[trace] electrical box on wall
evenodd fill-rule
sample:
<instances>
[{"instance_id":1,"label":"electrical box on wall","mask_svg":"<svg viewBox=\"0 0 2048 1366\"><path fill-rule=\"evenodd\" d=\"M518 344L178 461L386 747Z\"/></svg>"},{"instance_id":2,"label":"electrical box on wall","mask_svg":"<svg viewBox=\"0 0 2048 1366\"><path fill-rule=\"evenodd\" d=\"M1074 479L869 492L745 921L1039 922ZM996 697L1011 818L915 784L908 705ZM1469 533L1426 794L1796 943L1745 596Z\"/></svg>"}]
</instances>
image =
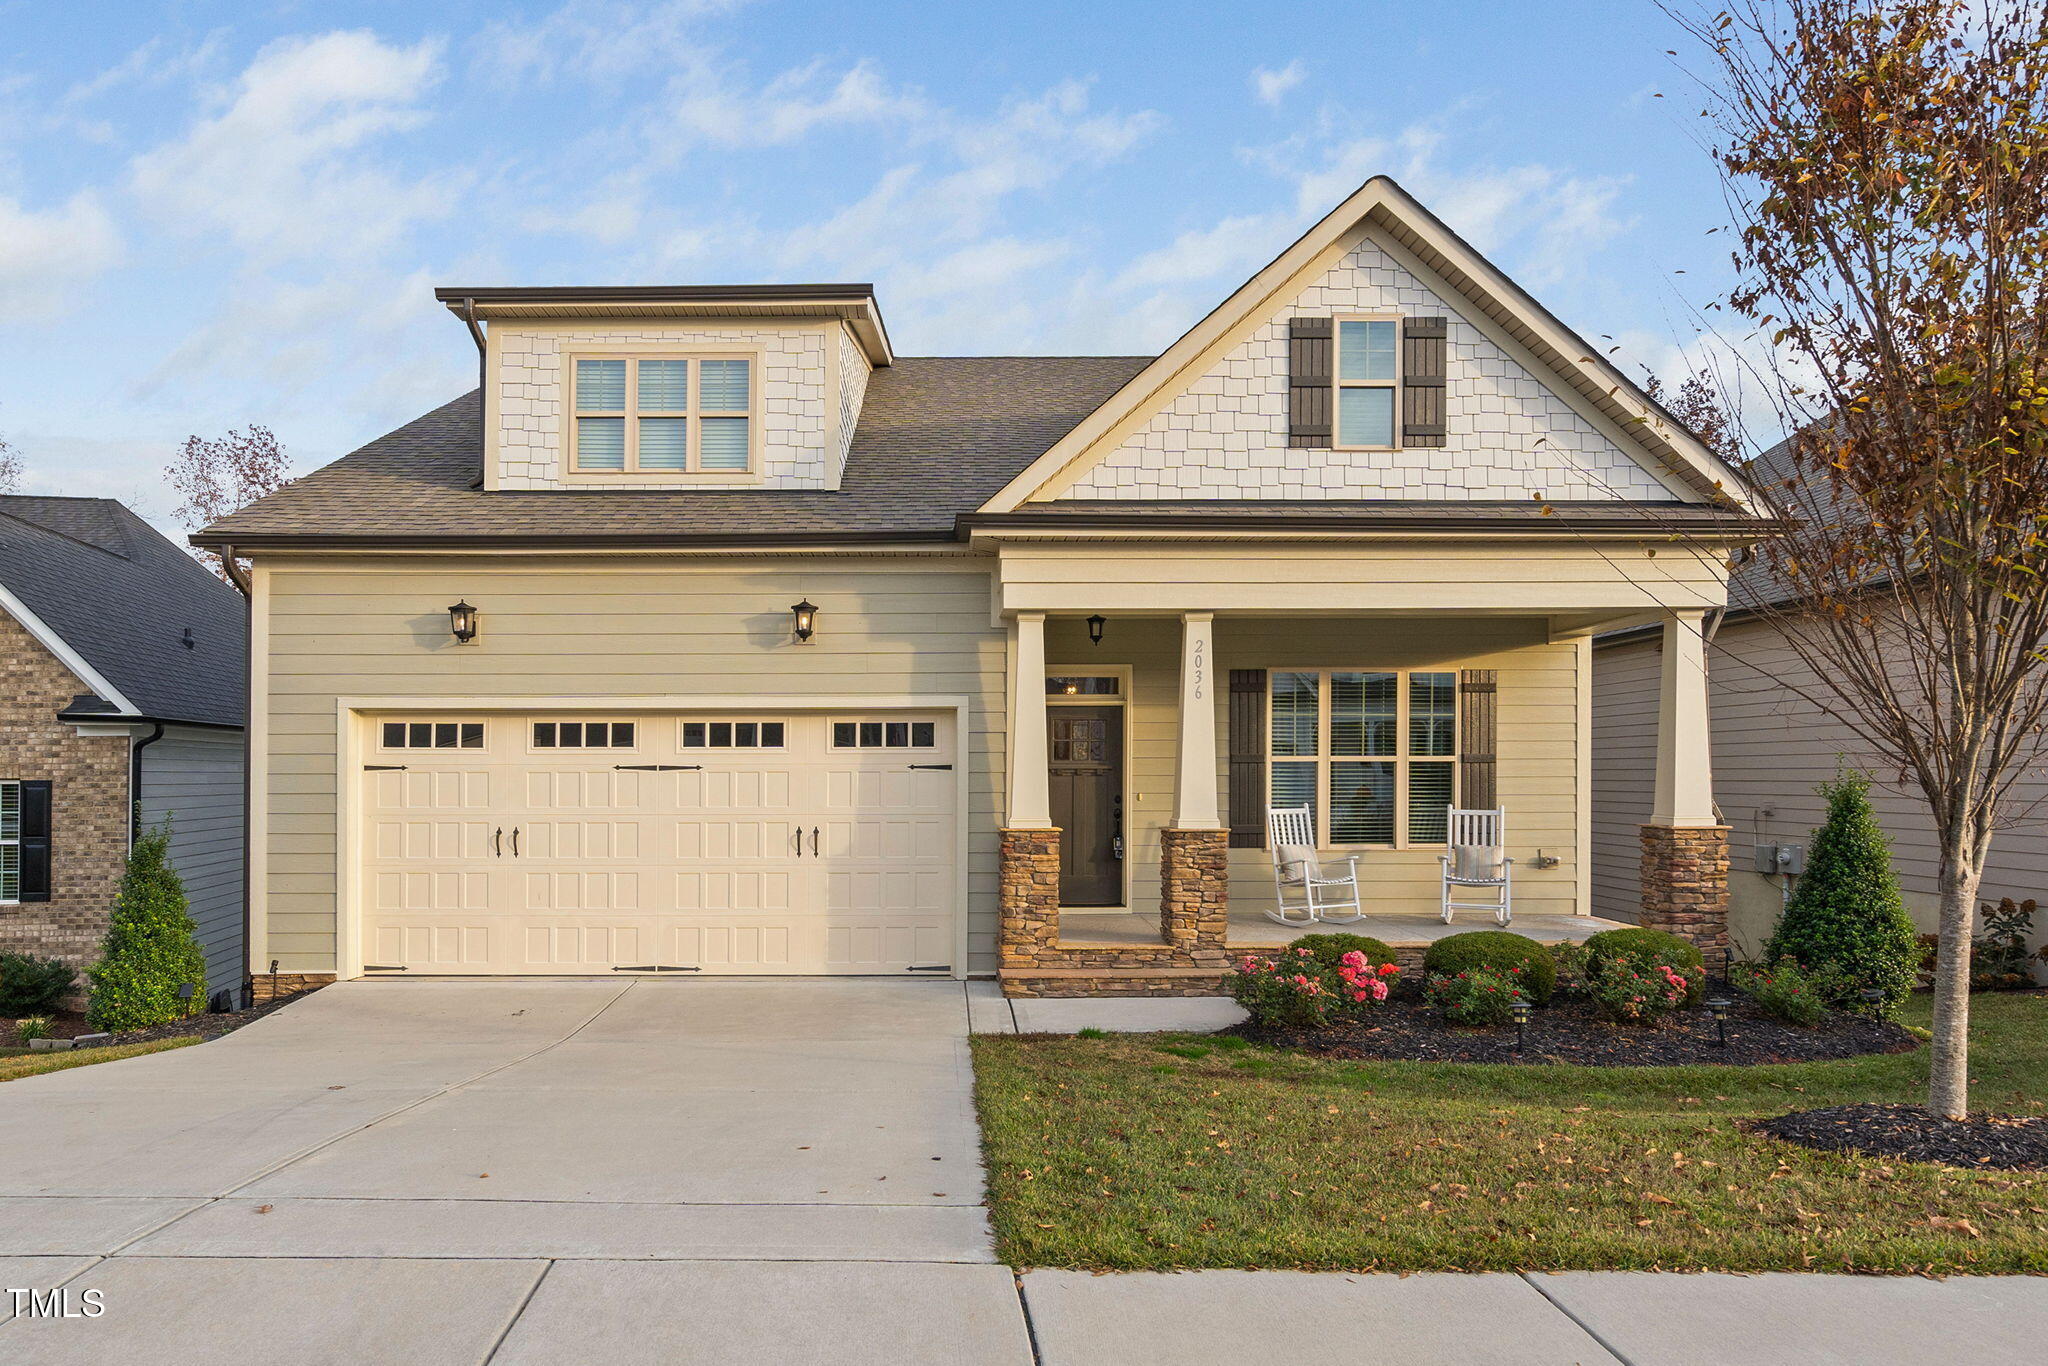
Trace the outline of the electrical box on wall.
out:
<instances>
[{"instance_id":1,"label":"electrical box on wall","mask_svg":"<svg viewBox=\"0 0 2048 1366\"><path fill-rule=\"evenodd\" d=\"M1758 873L1770 875L1786 874L1793 875L1803 874L1804 868L1804 846L1794 844L1760 844L1754 845L1755 869Z\"/></svg>"}]
</instances>

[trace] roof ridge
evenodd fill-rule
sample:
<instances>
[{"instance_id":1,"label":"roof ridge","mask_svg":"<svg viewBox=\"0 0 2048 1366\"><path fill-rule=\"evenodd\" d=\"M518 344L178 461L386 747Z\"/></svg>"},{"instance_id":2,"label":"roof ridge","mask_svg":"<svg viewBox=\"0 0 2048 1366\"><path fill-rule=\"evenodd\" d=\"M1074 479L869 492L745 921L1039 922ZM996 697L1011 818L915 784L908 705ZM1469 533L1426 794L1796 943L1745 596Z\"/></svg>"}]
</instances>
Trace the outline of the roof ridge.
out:
<instances>
[{"instance_id":1,"label":"roof ridge","mask_svg":"<svg viewBox=\"0 0 2048 1366\"><path fill-rule=\"evenodd\" d=\"M125 527L116 527L124 543L121 550L73 535L0 506L0 515L36 533L55 537L75 545L125 561L134 560L134 544ZM52 495L53 500L110 504L121 512L128 511L118 500L94 497ZM34 498L40 495L4 495L9 498Z\"/></svg>"}]
</instances>

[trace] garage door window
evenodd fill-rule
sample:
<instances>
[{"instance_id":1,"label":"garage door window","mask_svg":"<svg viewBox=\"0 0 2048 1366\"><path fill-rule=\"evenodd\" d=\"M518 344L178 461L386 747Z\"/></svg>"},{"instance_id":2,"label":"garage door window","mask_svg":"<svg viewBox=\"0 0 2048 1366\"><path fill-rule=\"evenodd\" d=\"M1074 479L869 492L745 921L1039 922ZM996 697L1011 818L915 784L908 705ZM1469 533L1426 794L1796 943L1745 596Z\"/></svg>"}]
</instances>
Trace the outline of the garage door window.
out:
<instances>
[{"instance_id":1,"label":"garage door window","mask_svg":"<svg viewBox=\"0 0 2048 1366\"><path fill-rule=\"evenodd\" d=\"M832 725L832 746L837 749L928 749L936 746L936 723L928 721L835 721Z\"/></svg>"},{"instance_id":2,"label":"garage door window","mask_svg":"<svg viewBox=\"0 0 2048 1366\"><path fill-rule=\"evenodd\" d=\"M636 723L592 721L588 722L538 722L533 724L533 747L537 749L628 749L636 746Z\"/></svg>"},{"instance_id":3,"label":"garage door window","mask_svg":"<svg viewBox=\"0 0 2048 1366\"><path fill-rule=\"evenodd\" d=\"M456 721L386 721L381 726L382 746L387 749L480 749L484 747L484 724L480 722Z\"/></svg>"},{"instance_id":4,"label":"garage door window","mask_svg":"<svg viewBox=\"0 0 2048 1366\"><path fill-rule=\"evenodd\" d=\"M681 728L681 744L685 749L779 749L785 746L786 724L780 721L685 721Z\"/></svg>"}]
</instances>

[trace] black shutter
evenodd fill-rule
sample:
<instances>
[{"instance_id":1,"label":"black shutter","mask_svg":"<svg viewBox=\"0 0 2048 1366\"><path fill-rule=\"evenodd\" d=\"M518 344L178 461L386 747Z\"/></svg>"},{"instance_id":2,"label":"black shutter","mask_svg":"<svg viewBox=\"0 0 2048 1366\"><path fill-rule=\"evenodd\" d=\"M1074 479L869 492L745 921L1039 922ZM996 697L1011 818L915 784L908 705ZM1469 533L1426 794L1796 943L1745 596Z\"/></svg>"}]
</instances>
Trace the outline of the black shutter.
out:
<instances>
[{"instance_id":1,"label":"black shutter","mask_svg":"<svg viewBox=\"0 0 2048 1366\"><path fill-rule=\"evenodd\" d=\"M1265 848L1267 675L1263 669L1236 669L1229 671L1228 792L1229 848Z\"/></svg>"},{"instance_id":2,"label":"black shutter","mask_svg":"<svg viewBox=\"0 0 2048 1366\"><path fill-rule=\"evenodd\" d=\"M1445 393L1446 377L1447 321L1444 317L1407 318L1403 326L1402 445L1417 447L1443 447L1447 437Z\"/></svg>"},{"instance_id":3,"label":"black shutter","mask_svg":"<svg viewBox=\"0 0 2048 1366\"><path fill-rule=\"evenodd\" d=\"M1465 809L1489 810L1498 806L1497 781L1497 675L1495 670L1459 670L1458 696L1459 806Z\"/></svg>"},{"instance_id":4,"label":"black shutter","mask_svg":"<svg viewBox=\"0 0 2048 1366\"><path fill-rule=\"evenodd\" d=\"M20 900L24 902L46 902L51 898L50 857L52 782L45 780L20 782Z\"/></svg>"},{"instance_id":5,"label":"black shutter","mask_svg":"<svg viewBox=\"0 0 2048 1366\"><path fill-rule=\"evenodd\" d=\"M1289 367L1288 446L1294 448L1329 448L1332 444L1332 421L1333 329L1330 317L1296 317L1289 324Z\"/></svg>"}]
</instances>

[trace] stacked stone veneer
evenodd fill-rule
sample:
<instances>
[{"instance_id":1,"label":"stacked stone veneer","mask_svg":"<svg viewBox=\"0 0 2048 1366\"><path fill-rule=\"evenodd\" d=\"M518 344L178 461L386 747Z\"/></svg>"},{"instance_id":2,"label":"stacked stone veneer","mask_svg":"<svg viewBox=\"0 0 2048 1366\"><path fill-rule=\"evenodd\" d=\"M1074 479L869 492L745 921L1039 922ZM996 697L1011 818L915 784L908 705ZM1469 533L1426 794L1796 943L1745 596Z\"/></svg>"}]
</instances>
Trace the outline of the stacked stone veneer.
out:
<instances>
[{"instance_id":1,"label":"stacked stone veneer","mask_svg":"<svg viewBox=\"0 0 2048 1366\"><path fill-rule=\"evenodd\" d=\"M321 988L335 982L335 973L258 973L251 977L252 1003L258 1005L274 1000Z\"/></svg>"},{"instance_id":2,"label":"stacked stone veneer","mask_svg":"<svg viewBox=\"0 0 2048 1366\"><path fill-rule=\"evenodd\" d=\"M0 778L52 781L52 887L49 901L0 906L0 952L21 952L60 959L82 969L97 960L128 851L129 741L125 736L84 737L54 715L87 687L11 616L0 611Z\"/></svg>"},{"instance_id":3,"label":"stacked stone veneer","mask_svg":"<svg viewBox=\"0 0 2048 1366\"><path fill-rule=\"evenodd\" d=\"M1682 936L1706 952L1710 963L1728 948L1727 919L1729 858L1727 826L1684 828L1647 824L1640 826L1642 925Z\"/></svg>"},{"instance_id":4,"label":"stacked stone veneer","mask_svg":"<svg viewBox=\"0 0 2048 1366\"><path fill-rule=\"evenodd\" d=\"M501 325L493 341L499 363L496 376L498 488L512 490L550 489L564 487L564 355L590 343L729 348L760 353L755 382L763 468L759 478L734 479L730 487L822 488L835 486L865 386L868 365L856 347L818 328L669 327L623 324L616 329L563 331ZM842 383L840 394L829 394L828 345L841 347L840 370L856 384ZM602 488L677 488L674 481L605 477ZM839 408L841 442L832 446L828 414ZM700 489L727 486L694 478L686 487Z\"/></svg>"},{"instance_id":5,"label":"stacked stone veneer","mask_svg":"<svg viewBox=\"0 0 2048 1366\"><path fill-rule=\"evenodd\" d=\"M1163 831L1161 926L1162 943L1112 946L1062 946L1059 941L1059 830L1003 830L1000 864L1000 982L1006 996L1049 997L1151 995L1210 995L1218 991L1229 956L1224 942L1227 931L1227 838L1222 831Z\"/></svg>"},{"instance_id":6,"label":"stacked stone veneer","mask_svg":"<svg viewBox=\"0 0 2048 1366\"><path fill-rule=\"evenodd\" d=\"M1661 498L1670 496L1655 478L1368 237L1128 439L1057 496L1094 499L1525 499L1537 493L1561 501ZM1379 312L1447 318L1446 446L1363 452L1288 448L1288 319L1350 312Z\"/></svg>"}]
</instances>

